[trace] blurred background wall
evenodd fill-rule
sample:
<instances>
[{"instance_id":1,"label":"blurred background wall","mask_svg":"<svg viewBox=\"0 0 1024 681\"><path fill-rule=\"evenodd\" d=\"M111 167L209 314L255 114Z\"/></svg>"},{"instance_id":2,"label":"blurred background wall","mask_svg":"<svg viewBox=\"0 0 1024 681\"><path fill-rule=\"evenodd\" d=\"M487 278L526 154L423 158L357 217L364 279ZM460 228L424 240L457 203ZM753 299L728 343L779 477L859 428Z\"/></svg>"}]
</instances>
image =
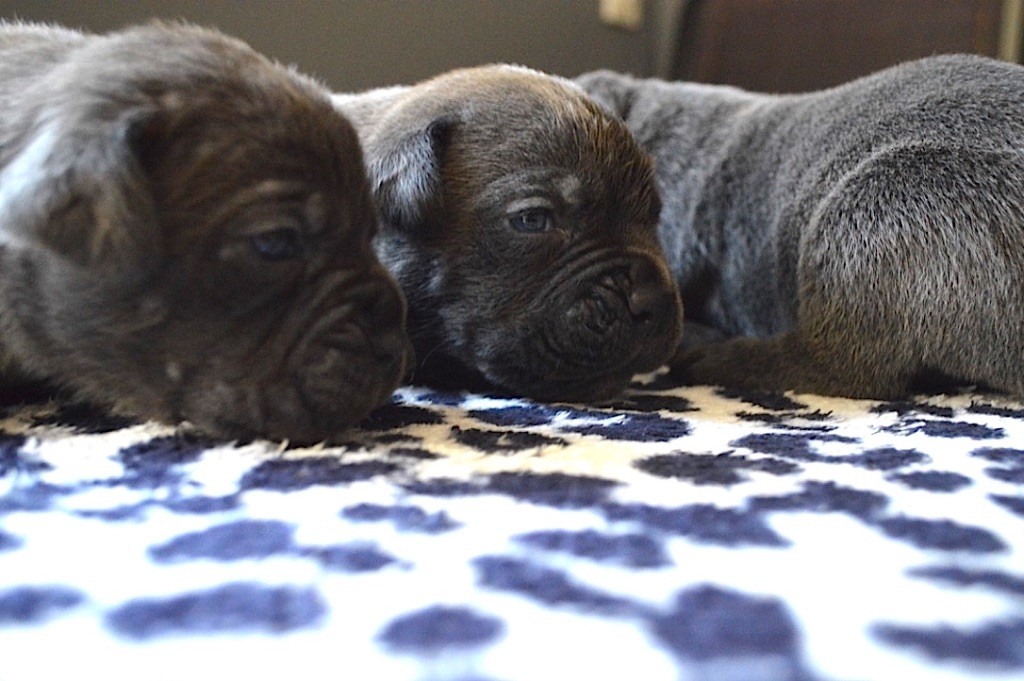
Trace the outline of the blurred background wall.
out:
<instances>
[{"instance_id":1,"label":"blurred background wall","mask_svg":"<svg viewBox=\"0 0 1024 681\"><path fill-rule=\"evenodd\" d=\"M52 22L99 32L157 17L180 18L221 29L244 40L260 51L319 78L336 90L359 90L377 86L414 82L453 67L494 62L513 62L564 75L575 75L587 69L606 68L635 73L646 72L646 59L641 32L613 28L599 21L597 0L0 0L0 17Z\"/></svg>"},{"instance_id":2,"label":"blurred background wall","mask_svg":"<svg viewBox=\"0 0 1024 681\"><path fill-rule=\"evenodd\" d=\"M940 53L975 53L1019 62L1022 0L691 0L677 36L678 41L669 69L675 78L732 84L753 89L780 92L803 91L837 84L899 62Z\"/></svg>"},{"instance_id":3,"label":"blurred background wall","mask_svg":"<svg viewBox=\"0 0 1024 681\"><path fill-rule=\"evenodd\" d=\"M320 78L335 90L360 90L378 86L414 82L454 67L494 62L512 62L567 76L598 68L671 78L730 84L762 91L797 92L833 85L897 62L936 53L972 52L1019 61L1023 0L0 0L0 17L52 22L93 31L104 31L153 18L181 19L217 27L246 41L264 53ZM634 30L608 25L598 17L607 10L640 19Z\"/></svg>"}]
</instances>

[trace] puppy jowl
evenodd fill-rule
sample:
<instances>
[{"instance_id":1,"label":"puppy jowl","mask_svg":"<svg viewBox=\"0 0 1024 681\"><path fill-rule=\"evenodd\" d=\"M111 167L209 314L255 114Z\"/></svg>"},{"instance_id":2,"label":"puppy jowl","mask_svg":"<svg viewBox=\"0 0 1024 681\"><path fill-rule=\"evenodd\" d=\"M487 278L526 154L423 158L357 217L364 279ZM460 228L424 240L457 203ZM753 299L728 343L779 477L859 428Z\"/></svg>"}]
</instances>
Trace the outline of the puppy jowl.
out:
<instances>
[{"instance_id":1,"label":"puppy jowl","mask_svg":"<svg viewBox=\"0 0 1024 681\"><path fill-rule=\"evenodd\" d=\"M387 399L405 370L404 301L371 249L377 221L356 133L317 84L265 59L240 42L208 30L158 23L97 37L52 27L0 24L0 283L0 348L7 381L23 376L63 385L84 397L139 417L174 423L184 419L217 436L260 436L310 443L339 432Z\"/></svg>"},{"instance_id":2,"label":"puppy jowl","mask_svg":"<svg viewBox=\"0 0 1024 681\"><path fill-rule=\"evenodd\" d=\"M725 87L643 80L606 72L583 75L577 82L623 120L654 159L664 205L659 235L688 312L682 350L673 362L675 374L690 381L761 390L787 390L883 399L963 383L1024 395L1024 67L961 54L909 62L830 90L793 96L762 95Z\"/></svg>"},{"instance_id":3,"label":"puppy jowl","mask_svg":"<svg viewBox=\"0 0 1024 681\"><path fill-rule=\"evenodd\" d=\"M409 302L409 330L416 350L415 381L494 390L548 400L600 400L617 394L634 374L658 368L675 349L682 324L679 299L658 244L656 227L660 206L650 162L625 127L568 82L525 69L499 66L455 71L414 86L335 96L334 103L357 125L383 221L376 245L379 256L400 284Z\"/></svg>"}]
</instances>

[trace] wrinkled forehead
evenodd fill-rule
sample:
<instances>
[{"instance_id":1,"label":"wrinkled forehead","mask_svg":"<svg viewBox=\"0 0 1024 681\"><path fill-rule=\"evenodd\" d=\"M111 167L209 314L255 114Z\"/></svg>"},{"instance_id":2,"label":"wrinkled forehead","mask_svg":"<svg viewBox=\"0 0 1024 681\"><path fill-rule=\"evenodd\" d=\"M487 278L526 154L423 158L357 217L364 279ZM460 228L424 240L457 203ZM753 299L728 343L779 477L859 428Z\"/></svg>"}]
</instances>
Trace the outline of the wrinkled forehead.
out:
<instances>
[{"instance_id":1,"label":"wrinkled forehead","mask_svg":"<svg viewBox=\"0 0 1024 681\"><path fill-rule=\"evenodd\" d=\"M352 125L332 108L310 98L296 97L277 92L267 95L263 101L229 100L218 99L193 113L193 124L187 126L189 134L181 138L186 147L192 143L192 161L201 165L212 164L227 171L256 178L276 177L282 174L327 183L340 180L358 180L364 173L362 154L356 133Z\"/></svg>"},{"instance_id":2,"label":"wrinkled forehead","mask_svg":"<svg viewBox=\"0 0 1024 681\"><path fill-rule=\"evenodd\" d=\"M643 214L656 213L658 209L652 164L623 123L610 116L594 102L581 93L556 81L549 81L533 87L510 88L503 106L495 108L487 124L468 126L464 135L465 147L453 151L463 156L462 165L481 182L500 193L506 185L523 188L542 184L557 191L567 203L615 206Z\"/></svg>"},{"instance_id":3,"label":"wrinkled forehead","mask_svg":"<svg viewBox=\"0 0 1024 681\"><path fill-rule=\"evenodd\" d=\"M205 102L194 101L177 115L152 150L151 170L162 202L178 211L205 216L209 221L222 222L234 215L250 214L255 206L290 205L301 211L303 222L315 226L335 223L349 215L370 222L373 212L363 159L353 127L330 107L318 107L315 100L284 96L270 90L262 102L239 97L224 102L224 97L211 97Z\"/></svg>"},{"instance_id":4,"label":"wrinkled forehead","mask_svg":"<svg viewBox=\"0 0 1024 681\"><path fill-rule=\"evenodd\" d=\"M643 158L643 154L624 125L609 115L581 91L552 78L523 77L519 78L504 78L486 83L467 99L465 123L457 135L483 159L488 148L497 152L490 160L498 162L539 164L558 158L559 164L583 166L595 163L628 162Z\"/></svg>"}]
</instances>

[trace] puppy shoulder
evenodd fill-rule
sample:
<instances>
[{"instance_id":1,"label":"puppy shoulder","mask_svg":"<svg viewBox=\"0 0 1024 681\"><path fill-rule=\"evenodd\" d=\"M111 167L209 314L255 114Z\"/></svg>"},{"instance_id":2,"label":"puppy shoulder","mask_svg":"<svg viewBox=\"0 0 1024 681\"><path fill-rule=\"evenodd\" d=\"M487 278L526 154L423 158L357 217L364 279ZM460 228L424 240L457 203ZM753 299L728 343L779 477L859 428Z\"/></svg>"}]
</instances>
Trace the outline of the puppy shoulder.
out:
<instances>
[{"instance_id":1,"label":"puppy shoulder","mask_svg":"<svg viewBox=\"0 0 1024 681\"><path fill-rule=\"evenodd\" d=\"M624 120L628 117L631 108L635 99L639 81L630 75L607 70L599 70L579 75L574 82L588 95L615 115Z\"/></svg>"},{"instance_id":2,"label":"puppy shoulder","mask_svg":"<svg viewBox=\"0 0 1024 681\"><path fill-rule=\"evenodd\" d=\"M905 62L854 81L839 87L873 93L880 98L892 101L892 95L886 87L897 88L901 99L933 95L946 99L955 98L973 100L979 92L978 88L994 91L1003 89L1021 91L1024 87L1024 66L977 55L963 54L945 54Z\"/></svg>"}]
</instances>

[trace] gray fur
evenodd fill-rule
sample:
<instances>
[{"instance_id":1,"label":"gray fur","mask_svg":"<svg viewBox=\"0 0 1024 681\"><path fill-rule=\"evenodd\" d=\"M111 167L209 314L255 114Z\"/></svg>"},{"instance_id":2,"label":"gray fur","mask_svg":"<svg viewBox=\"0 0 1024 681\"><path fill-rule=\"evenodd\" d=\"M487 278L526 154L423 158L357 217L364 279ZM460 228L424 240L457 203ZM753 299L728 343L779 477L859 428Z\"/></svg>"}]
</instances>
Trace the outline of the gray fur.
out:
<instances>
[{"instance_id":1,"label":"gray fur","mask_svg":"<svg viewBox=\"0 0 1024 681\"><path fill-rule=\"evenodd\" d=\"M181 25L154 24L100 36L28 24L0 24L0 366L0 386L11 390L20 380L46 381L124 413L171 423L184 419L217 436L259 436L309 442L337 433L386 399L402 375L404 360L403 301L370 249L377 221L355 131L333 108L319 85L263 58L243 44L214 32ZM299 246L288 253L273 248L280 238Z\"/></svg>"},{"instance_id":2,"label":"gray fur","mask_svg":"<svg viewBox=\"0 0 1024 681\"><path fill-rule=\"evenodd\" d=\"M659 206L649 159L640 151L626 129L568 82L522 68L495 66L451 72L414 86L335 96L334 101L359 130L383 223L376 245L379 256L399 282L409 302L409 331L417 353L414 380L457 387L479 387L548 400L599 400L617 394L635 373L659 367L675 349L681 326L680 302L657 244L656 227ZM537 209L551 212L549 227L531 234L513 227L516 215Z\"/></svg>"},{"instance_id":3,"label":"gray fur","mask_svg":"<svg viewBox=\"0 0 1024 681\"><path fill-rule=\"evenodd\" d=\"M823 92L782 96L751 93L727 87L637 79L607 72L582 75L577 82L625 121L643 148L654 156L664 204L659 235L686 305L688 323L704 343L685 343L674 363L676 373L693 381L743 388L796 391L878 398L905 395L932 378L975 384L1024 395L1024 67L959 54L907 63Z\"/></svg>"}]
</instances>

